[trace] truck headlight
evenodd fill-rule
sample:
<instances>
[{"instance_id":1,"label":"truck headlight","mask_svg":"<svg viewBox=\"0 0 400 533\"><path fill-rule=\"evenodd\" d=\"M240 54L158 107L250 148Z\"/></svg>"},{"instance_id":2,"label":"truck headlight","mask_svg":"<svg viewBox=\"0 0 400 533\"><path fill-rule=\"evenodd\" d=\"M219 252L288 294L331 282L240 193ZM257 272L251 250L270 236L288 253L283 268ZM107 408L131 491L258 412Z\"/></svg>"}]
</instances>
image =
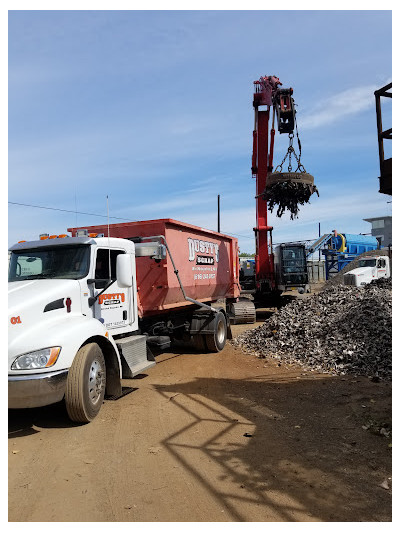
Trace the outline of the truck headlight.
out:
<instances>
[{"instance_id":1,"label":"truck headlight","mask_svg":"<svg viewBox=\"0 0 400 533\"><path fill-rule=\"evenodd\" d=\"M62 347L52 347L50 348L46 348L39 350L20 355L14 361L11 366L11 370L26 370L43 368L47 368L53 366L57 360Z\"/></svg>"}]
</instances>

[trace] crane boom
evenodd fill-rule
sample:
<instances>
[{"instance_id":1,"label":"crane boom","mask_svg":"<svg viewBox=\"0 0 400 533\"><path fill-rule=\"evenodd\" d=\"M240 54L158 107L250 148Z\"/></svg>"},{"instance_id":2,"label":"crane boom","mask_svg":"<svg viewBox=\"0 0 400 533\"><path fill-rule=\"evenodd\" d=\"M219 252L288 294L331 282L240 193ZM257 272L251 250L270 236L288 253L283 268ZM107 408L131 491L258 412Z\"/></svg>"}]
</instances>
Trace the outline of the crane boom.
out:
<instances>
[{"instance_id":1,"label":"crane boom","mask_svg":"<svg viewBox=\"0 0 400 533\"><path fill-rule=\"evenodd\" d=\"M271 212L274 207L278 206L277 216L281 216L287 208L291 213L291 219L298 214L298 203L306 203L313 192L318 192L314 184L313 177L305 171L293 147L293 141L295 125L295 112L292 88L282 88L279 78L275 76L264 76L254 82L253 106L254 110L253 149L252 158L252 177L256 179L256 227L254 228L256 243L255 270L255 290L261 294L270 293L277 290L277 281L274 269L274 258L272 244L272 226L268 225L267 214L267 207ZM280 171L273 172L273 163L275 132L275 120L279 133L289 133L289 150L280 166ZM293 173L291 169L291 158L293 154L299 166ZM282 166L289 154L289 161L288 172L282 172ZM272 116L271 130L269 130L269 122ZM267 109L258 109L265 106ZM301 149L299 140L300 156Z\"/></svg>"}]
</instances>

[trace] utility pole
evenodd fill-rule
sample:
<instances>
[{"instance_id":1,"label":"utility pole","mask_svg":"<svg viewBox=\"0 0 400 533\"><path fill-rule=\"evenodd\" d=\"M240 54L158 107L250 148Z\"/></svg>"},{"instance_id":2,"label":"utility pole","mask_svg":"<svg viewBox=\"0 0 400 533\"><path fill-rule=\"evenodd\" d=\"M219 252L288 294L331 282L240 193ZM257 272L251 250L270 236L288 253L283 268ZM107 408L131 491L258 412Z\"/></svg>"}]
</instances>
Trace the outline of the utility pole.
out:
<instances>
[{"instance_id":1,"label":"utility pole","mask_svg":"<svg viewBox=\"0 0 400 533\"><path fill-rule=\"evenodd\" d=\"M217 229L217 230L220 234L220 196L218 193L218 205L217 210L218 216L217 220L218 222Z\"/></svg>"}]
</instances>

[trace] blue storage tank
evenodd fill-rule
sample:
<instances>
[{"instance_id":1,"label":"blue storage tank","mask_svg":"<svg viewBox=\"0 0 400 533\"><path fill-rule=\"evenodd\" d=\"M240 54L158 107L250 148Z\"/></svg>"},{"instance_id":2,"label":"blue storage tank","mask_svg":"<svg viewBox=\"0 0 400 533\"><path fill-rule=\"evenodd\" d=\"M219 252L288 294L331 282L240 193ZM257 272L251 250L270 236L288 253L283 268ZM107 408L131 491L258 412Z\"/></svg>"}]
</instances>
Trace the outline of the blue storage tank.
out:
<instances>
[{"instance_id":1,"label":"blue storage tank","mask_svg":"<svg viewBox=\"0 0 400 533\"><path fill-rule=\"evenodd\" d=\"M338 233L336 237L332 236L331 242L332 244L332 248L338 252L346 254L358 255L362 253L377 249L378 247L378 242L376 237L364 235L352 234L345 233L343 234Z\"/></svg>"}]
</instances>

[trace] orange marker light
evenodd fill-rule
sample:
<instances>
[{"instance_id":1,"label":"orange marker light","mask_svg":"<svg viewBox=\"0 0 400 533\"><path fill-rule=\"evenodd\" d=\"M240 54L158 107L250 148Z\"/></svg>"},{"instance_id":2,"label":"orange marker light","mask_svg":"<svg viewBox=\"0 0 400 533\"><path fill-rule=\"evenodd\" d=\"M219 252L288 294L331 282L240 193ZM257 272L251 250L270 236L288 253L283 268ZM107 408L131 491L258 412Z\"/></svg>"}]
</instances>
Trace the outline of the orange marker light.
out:
<instances>
[{"instance_id":1,"label":"orange marker light","mask_svg":"<svg viewBox=\"0 0 400 533\"><path fill-rule=\"evenodd\" d=\"M47 361L46 367L51 367L56 362L61 349L60 347L54 347L51 349L51 353L48 362Z\"/></svg>"},{"instance_id":2,"label":"orange marker light","mask_svg":"<svg viewBox=\"0 0 400 533\"><path fill-rule=\"evenodd\" d=\"M64 238L68 236L67 234L62 234L57 236L59 237L57 238Z\"/></svg>"},{"instance_id":3,"label":"orange marker light","mask_svg":"<svg viewBox=\"0 0 400 533\"><path fill-rule=\"evenodd\" d=\"M49 236L47 235L42 235L44 236L40 236L40 240L44 240L49 238Z\"/></svg>"},{"instance_id":4,"label":"orange marker light","mask_svg":"<svg viewBox=\"0 0 400 533\"><path fill-rule=\"evenodd\" d=\"M22 241L18 241L18 243L28 242L25 240L20 240Z\"/></svg>"},{"instance_id":5,"label":"orange marker light","mask_svg":"<svg viewBox=\"0 0 400 533\"><path fill-rule=\"evenodd\" d=\"M97 237L97 233L89 233L89 235L88 236L92 238L93 238Z\"/></svg>"},{"instance_id":6,"label":"orange marker light","mask_svg":"<svg viewBox=\"0 0 400 533\"><path fill-rule=\"evenodd\" d=\"M57 238L57 235L53 235L49 236L49 239L52 239Z\"/></svg>"}]
</instances>

